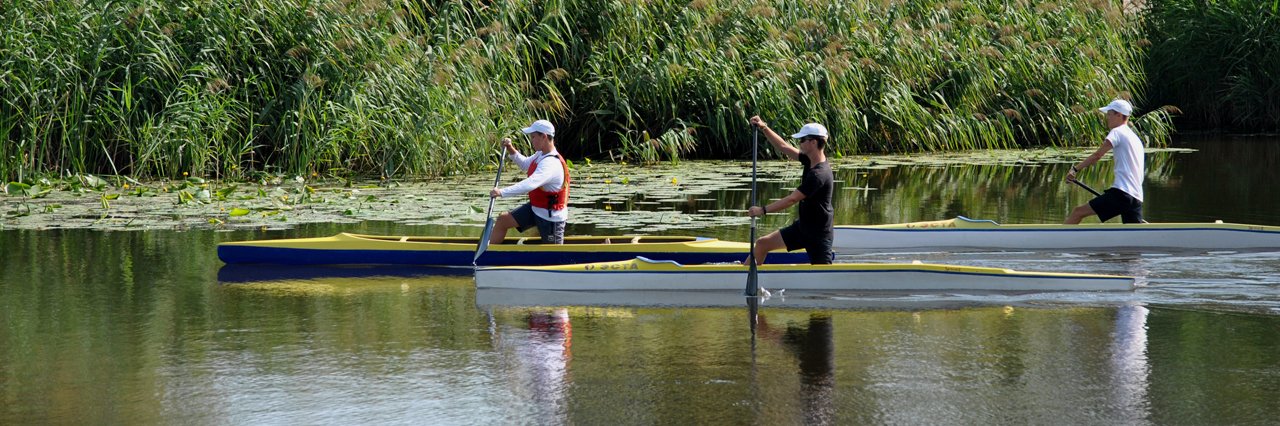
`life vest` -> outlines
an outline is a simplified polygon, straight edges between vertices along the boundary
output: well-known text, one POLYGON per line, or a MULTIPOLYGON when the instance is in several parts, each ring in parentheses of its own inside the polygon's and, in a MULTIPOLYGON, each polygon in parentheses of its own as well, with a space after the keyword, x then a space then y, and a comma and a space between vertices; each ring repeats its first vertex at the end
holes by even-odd
MULTIPOLYGON (((534 189, 528 193, 531 204, 535 207, 543 208, 552 211, 558 211, 566 208, 569 194, 570 178, 569 169, 564 159, 557 155, 549 155, 557 158, 560 161, 564 175, 562 188, 558 191, 552 192, 544 190, 539 187, 534 189)), ((527 172, 527 176, 532 176, 536 170, 538 162, 533 162, 530 166, 527 172)), ((543 159, 539 158, 539 162, 543 159)))

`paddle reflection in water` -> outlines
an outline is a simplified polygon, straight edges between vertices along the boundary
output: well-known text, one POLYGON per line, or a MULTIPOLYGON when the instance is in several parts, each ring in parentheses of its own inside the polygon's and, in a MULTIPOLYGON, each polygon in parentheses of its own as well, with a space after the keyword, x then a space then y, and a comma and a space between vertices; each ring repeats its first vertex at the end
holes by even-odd
POLYGON ((752 397, 750 404, 754 418, 761 418, 761 407, 760 386, 758 376, 757 347, 757 341, 759 318, 759 309, 762 297, 760 296, 746 296, 748 322, 751 335, 750 342, 750 352, 751 356, 749 381, 752 397))

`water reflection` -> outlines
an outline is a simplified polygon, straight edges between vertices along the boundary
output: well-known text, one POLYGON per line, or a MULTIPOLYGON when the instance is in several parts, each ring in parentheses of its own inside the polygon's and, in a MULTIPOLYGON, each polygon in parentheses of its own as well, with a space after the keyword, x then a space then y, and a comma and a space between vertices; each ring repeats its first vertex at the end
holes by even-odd
POLYGON ((782 346, 798 360, 800 379, 799 395, 805 424, 836 424, 835 384, 835 349, 832 318, 829 314, 810 312, 807 325, 788 323, 781 329, 771 326, 767 320, 761 319, 759 328, 761 336, 782 346))
POLYGON ((530 310, 523 315, 523 328, 495 328, 497 348, 506 358, 505 369, 511 392, 525 404, 524 417, 520 421, 534 424, 553 424, 564 423, 567 411, 568 390, 572 384, 569 367, 572 359, 572 341, 573 331, 568 310, 564 308, 530 310))
MULTIPOLYGON (((477 291, 471 278, 424 276, 389 278, 294 278, 257 285, 223 285, 214 247, 221 241, 264 237, 253 232, 128 232, 0 230, 0 424, 122 423, 237 423, 616 424, 793 424, 834 419, 837 423, 1218 424, 1271 424, 1280 414, 1280 253, 1063 254, 995 253, 910 254, 904 259, 1070 272, 1098 272, 1149 277, 1151 285, 1123 294, 1066 293, 983 297, 790 293, 746 309, 758 333, 752 343, 742 323, 744 298, 735 294, 477 291)), ((951 180, 943 167, 923 173, 904 166, 871 172, 848 184, 878 189, 849 196, 848 219, 866 220, 877 215, 919 221, 959 211, 1002 221, 1020 217, 1061 217, 1025 195, 1061 184, 1054 172, 1030 173, 1032 166, 1009 166, 1004 170, 954 169, 973 175, 951 180)), ((1276 224, 1280 198, 1269 188, 1280 179, 1277 149, 1232 142, 1191 155, 1178 154, 1146 190, 1166 219, 1211 219, 1276 224)), ((309 225, 267 237, 303 237, 351 231, 379 234, 476 235, 479 227, 439 227, 367 222, 357 225, 309 225)), ((707 225, 690 233, 746 232, 746 228, 707 225)))
POLYGON ((1111 347, 1111 377, 1113 381, 1111 387, 1111 397, 1126 422, 1141 422, 1150 419, 1148 395, 1150 368, 1148 362, 1147 319, 1149 312, 1147 308, 1138 304, 1126 304, 1117 309, 1115 330, 1111 347))
POLYGON ((761 415, 761 405, 758 358, 758 333, 760 321, 759 312, 762 296, 746 296, 747 312, 747 316, 750 332, 750 353, 751 357, 750 364, 749 383, 751 394, 750 404, 754 418, 759 418, 761 415))

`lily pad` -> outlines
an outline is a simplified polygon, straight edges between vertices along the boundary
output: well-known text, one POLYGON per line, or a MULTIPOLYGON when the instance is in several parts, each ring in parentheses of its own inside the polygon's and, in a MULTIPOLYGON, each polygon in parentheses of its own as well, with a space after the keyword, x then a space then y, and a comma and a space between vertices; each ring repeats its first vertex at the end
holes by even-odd
MULTIPOLYGON (((130 182, 131 187, 120 193, 149 196, 112 198, 105 219, 100 196, 86 197, 75 189, 92 181, 82 175, 38 187, 47 196, 37 199, 27 193, 34 185, 11 183, 3 188, 9 193, 0 197, 0 225, 7 229, 91 228, 96 229, 226 229, 285 229, 301 223, 383 221, 409 225, 424 224, 480 228, 484 222, 494 175, 484 173, 423 181, 367 181, 323 180, 263 179, 252 182, 182 181, 130 182), (237 220, 210 224, 209 217, 237 220), (235 209, 224 202, 234 199, 235 209)), ((570 218, 573 226, 585 226, 597 233, 636 232, 651 234, 745 226, 750 222, 742 213, 748 203, 752 176, 751 161, 685 161, 642 166, 611 163, 578 164, 574 172, 570 218)), ((915 155, 849 156, 834 161, 842 201, 872 196, 925 197, 944 187, 955 188, 960 181, 973 183, 964 187, 983 188, 982 182, 1005 182, 1004 167, 1056 167, 1088 155, 1089 150, 1013 150, 915 155), (909 176, 917 182, 919 194, 900 195, 908 189, 900 182, 909 176), (881 170, 901 167, 909 170, 886 172, 881 170)), ((795 161, 770 159, 758 163, 757 178, 761 200, 780 198, 799 185, 800 169, 795 161)), ((495 199, 494 214, 511 210, 527 202, 527 197, 495 199)), ((1170 154, 1152 148, 1148 166, 1154 181, 1160 174, 1158 164, 1170 154)), ((786 215, 768 216, 766 229, 785 225, 786 215)), ((505 172, 502 187, 517 182, 523 177, 505 172)))

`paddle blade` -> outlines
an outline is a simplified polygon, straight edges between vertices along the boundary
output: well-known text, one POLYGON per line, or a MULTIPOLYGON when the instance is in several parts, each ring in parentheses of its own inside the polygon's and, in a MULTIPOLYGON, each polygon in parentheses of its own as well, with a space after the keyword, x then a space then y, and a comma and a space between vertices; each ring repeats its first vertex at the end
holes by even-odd
POLYGON ((492 233, 495 221, 492 217, 488 218, 483 232, 478 242, 477 250, 473 259, 473 266, 475 265, 481 255, 487 250, 492 233))
POLYGON ((745 295, 751 297, 759 296, 760 292, 760 288, 758 280, 758 271, 757 260, 755 254, 756 226, 756 220, 753 216, 751 220, 750 241, 748 259, 749 266, 747 282, 745 288, 745 295))

